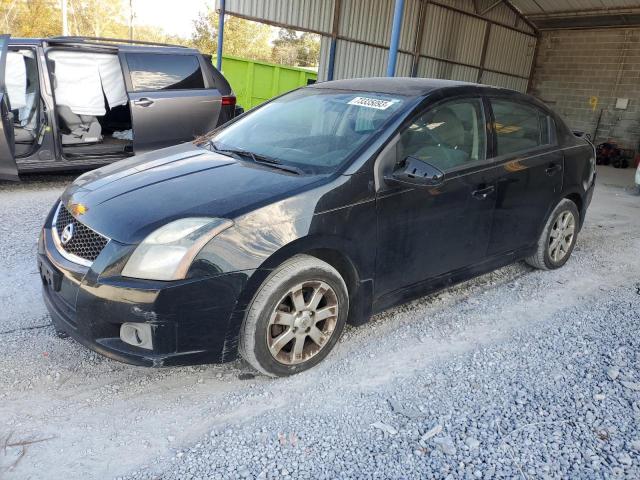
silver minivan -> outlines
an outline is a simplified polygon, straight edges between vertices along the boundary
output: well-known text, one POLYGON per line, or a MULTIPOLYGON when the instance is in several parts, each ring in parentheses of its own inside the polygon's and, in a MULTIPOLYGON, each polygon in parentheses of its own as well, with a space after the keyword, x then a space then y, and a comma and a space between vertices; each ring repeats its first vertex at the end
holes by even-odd
POLYGON ((171 45, 92 37, 57 37, 45 39, 13 39, 8 35, 0 35, 0 179, 19 180, 19 173, 92 168, 148 151, 192 140, 233 118, 236 113, 236 99, 228 82, 212 64, 211 57, 194 49, 171 45))

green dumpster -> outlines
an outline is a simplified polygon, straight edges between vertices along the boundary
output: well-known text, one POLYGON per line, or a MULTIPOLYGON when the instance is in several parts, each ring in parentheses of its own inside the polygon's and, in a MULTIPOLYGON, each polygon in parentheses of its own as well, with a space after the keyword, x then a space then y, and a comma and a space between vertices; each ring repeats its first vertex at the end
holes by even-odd
MULTIPOLYGON (((311 69, 296 67, 285 66, 224 55, 222 63, 222 72, 231 85, 237 97, 237 104, 247 110, 268 100, 278 95, 302 86, 315 83, 318 73, 311 69)), ((214 55, 213 61, 214 65, 216 60, 214 55)))

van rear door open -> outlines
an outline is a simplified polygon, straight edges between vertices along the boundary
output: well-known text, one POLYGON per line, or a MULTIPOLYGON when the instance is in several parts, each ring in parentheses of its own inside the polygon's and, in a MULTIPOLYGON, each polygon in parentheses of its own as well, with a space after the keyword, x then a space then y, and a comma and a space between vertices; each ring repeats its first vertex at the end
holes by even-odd
POLYGON ((8 46, 10 35, 0 35, 0 179, 7 180, 19 180, 17 168, 15 160, 15 146, 13 124, 13 116, 10 109, 5 83, 5 73, 8 50, 8 46))

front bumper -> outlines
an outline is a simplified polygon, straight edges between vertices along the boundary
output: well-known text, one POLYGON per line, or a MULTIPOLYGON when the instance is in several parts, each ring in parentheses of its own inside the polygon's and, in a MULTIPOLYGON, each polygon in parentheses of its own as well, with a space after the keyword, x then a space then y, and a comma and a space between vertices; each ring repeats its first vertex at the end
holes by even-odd
POLYGON ((170 366, 225 362, 237 358, 237 336, 243 313, 235 310, 237 300, 246 283, 248 272, 227 273, 212 277, 168 282, 138 280, 109 274, 109 268, 99 261, 103 255, 112 259, 122 257, 118 252, 126 247, 112 241, 91 268, 69 262, 55 250, 49 230, 45 228, 37 261, 42 280, 44 301, 56 328, 64 332, 85 346, 103 355, 122 362, 146 366, 170 366), (130 345, 120 340, 120 327, 125 322, 150 324, 154 348, 146 349, 130 345))

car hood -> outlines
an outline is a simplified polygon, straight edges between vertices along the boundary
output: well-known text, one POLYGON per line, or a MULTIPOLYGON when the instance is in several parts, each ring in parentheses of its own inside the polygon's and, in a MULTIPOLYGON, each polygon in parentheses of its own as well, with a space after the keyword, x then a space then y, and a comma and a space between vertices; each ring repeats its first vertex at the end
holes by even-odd
POLYGON ((269 167, 236 160, 191 144, 183 144, 133 157, 87 173, 78 178, 63 194, 62 200, 69 208, 76 204, 82 205, 82 209, 72 209, 79 220, 98 232, 121 243, 133 244, 138 243, 154 230, 175 219, 200 216, 209 217, 233 218, 246 212, 299 191, 324 177, 308 175, 297 175, 269 167))

